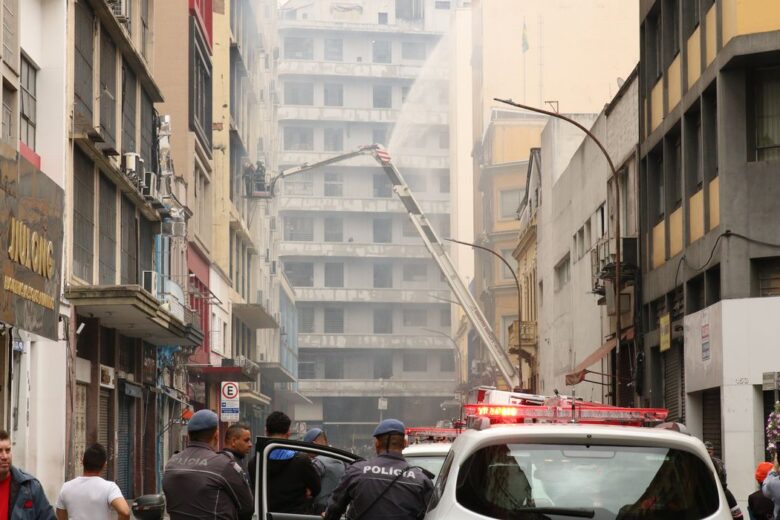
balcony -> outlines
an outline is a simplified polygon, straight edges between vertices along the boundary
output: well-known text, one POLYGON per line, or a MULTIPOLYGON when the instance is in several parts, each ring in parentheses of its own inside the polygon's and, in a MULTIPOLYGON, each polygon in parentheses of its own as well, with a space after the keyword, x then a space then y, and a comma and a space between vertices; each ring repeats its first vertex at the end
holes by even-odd
POLYGON ((269 406, 271 403, 271 397, 264 395, 259 389, 259 385, 255 382, 239 382, 239 401, 261 406, 269 406))
POLYGON ((430 258, 430 255, 424 245, 402 244, 382 244, 336 243, 302 242, 281 242, 279 248, 279 256, 328 257, 392 258, 430 258))
MULTIPOLYGON (((390 79, 416 79, 420 73, 421 67, 414 65, 353 62, 319 61, 281 59, 278 65, 278 72, 280 76, 285 74, 300 75, 311 75, 357 77, 385 78, 390 79)), ((443 69, 441 78, 446 80, 446 73, 443 69)))
POLYGON ((358 303, 363 302, 382 303, 440 303, 444 300, 449 300, 451 295, 449 290, 416 289, 378 289, 316 288, 296 287, 297 301, 358 303))
POLYGON ((510 347, 514 347, 518 345, 518 331, 519 333, 519 344, 521 348, 535 348, 538 343, 537 322, 519 321, 514 321, 509 328, 509 337, 508 342, 510 347))
MULTIPOLYGON (((440 150, 438 155, 433 152, 426 154, 409 154, 405 153, 394 158, 392 163, 403 172, 403 168, 436 169, 440 169, 444 170, 449 168, 449 152, 446 150, 440 150)), ((313 163, 332 158, 339 154, 335 152, 295 151, 285 150, 279 151, 279 164, 282 168, 293 165, 295 166, 308 163, 313 163)), ((357 158, 343 164, 350 166, 377 166, 376 162, 373 158, 367 157, 357 158)))
POLYGON ((199 317, 177 301, 180 310, 171 304, 176 300, 168 299, 164 302, 137 285, 123 285, 119 286, 67 286, 63 295, 69 302, 77 307, 77 312, 100 320, 102 326, 116 329, 122 335, 134 338, 141 338, 150 343, 157 345, 193 346, 202 344, 204 335, 199 326, 199 317))
POLYGON ((278 324, 274 318, 267 309, 263 300, 263 295, 262 291, 257 291, 249 302, 242 302, 239 300, 232 304, 233 313, 250 328, 261 329, 274 329, 278 328, 278 324))
MULTIPOLYGON (((303 121, 313 121, 361 123, 395 123, 401 114, 401 110, 386 108, 358 108, 336 107, 321 107, 290 105, 281 105, 278 110, 278 117, 280 121, 290 120, 303 121)), ((434 111, 426 110, 421 113, 415 113, 415 123, 422 125, 447 125, 449 120, 447 110, 434 111)))
POLYGON ((265 381, 276 383, 288 383, 295 382, 296 380, 293 374, 279 362, 261 361, 260 366, 262 377, 265 381))
POLYGON ((456 384, 454 380, 408 379, 369 380, 361 379, 351 379, 323 380, 314 379, 310 380, 300 380, 299 385, 300 392, 309 397, 383 396, 388 397, 413 396, 436 396, 449 397, 454 394, 456 384))
POLYGON ((425 29, 425 24, 423 20, 413 21, 406 21, 396 20, 396 23, 385 25, 372 24, 348 21, 349 22, 342 22, 334 20, 322 21, 306 19, 287 19, 283 17, 278 20, 278 29, 282 33, 292 30, 335 31, 340 35, 345 32, 363 32, 379 34, 385 33, 395 35, 407 33, 412 33, 416 36, 424 36, 439 37, 441 33, 425 29))
POLYGON ((452 350, 452 344, 447 338, 439 336, 407 335, 372 335, 350 334, 298 334, 298 348, 355 349, 431 349, 452 350))
POLYGON ((260 372, 260 368, 258 364, 244 356, 237 356, 234 358, 223 358, 221 362, 221 366, 192 366, 188 367, 191 374, 197 378, 210 383, 216 383, 224 381, 233 381, 251 383, 256 383, 260 372))
MULTIPOLYGON (((325 211, 367 213, 406 213, 404 206, 397 198, 346 198, 324 197, 284 196, 279 201, 279 211, 325 211)), ((448 201, 419 200, 419 203, 426 215, 439 214, 449 214, 451 207, 448 201)))

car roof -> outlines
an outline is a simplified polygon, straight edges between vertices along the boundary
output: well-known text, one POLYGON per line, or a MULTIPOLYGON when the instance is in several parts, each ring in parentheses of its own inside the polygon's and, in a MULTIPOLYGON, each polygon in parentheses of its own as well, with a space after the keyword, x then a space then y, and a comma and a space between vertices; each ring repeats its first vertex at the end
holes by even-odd
POLYGON ((483 446, 501 443, 521 443, 525 441, 539 443, 585 443, 659 447, 671 447, 696 453, 702 458, 709 458, 702 442, 698 439, 690 435, 665 429, 629 426, 578 424, 508 424, 496 425, 484 430, 466 430, 453 442, 453 449, 460 454, 470 453, 483 446))
POLYGON ((450 449, 452 444, 450 443, 421 443, 408 446, 403 451, 403 456, 424 456, 428 455, 435 456, 446 456, 450 449))

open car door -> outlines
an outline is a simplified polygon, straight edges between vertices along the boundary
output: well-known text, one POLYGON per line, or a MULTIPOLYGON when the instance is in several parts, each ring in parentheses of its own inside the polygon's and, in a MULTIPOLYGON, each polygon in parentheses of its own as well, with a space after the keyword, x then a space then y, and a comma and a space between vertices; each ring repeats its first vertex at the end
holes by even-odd
POLYGON ((254 492, 256 517, 259 520, 322 520, 321 515, 309 514, 297 514, 268 511, 268 462, 271 452, 277 449, 286 449, 316 456, 320 455, 339 460, 349 465, 363 458, 352 453, 335 448, 293 440, 264 437, 257 437, 255 445, 257 454, 255 471, 256 479, 254 492))

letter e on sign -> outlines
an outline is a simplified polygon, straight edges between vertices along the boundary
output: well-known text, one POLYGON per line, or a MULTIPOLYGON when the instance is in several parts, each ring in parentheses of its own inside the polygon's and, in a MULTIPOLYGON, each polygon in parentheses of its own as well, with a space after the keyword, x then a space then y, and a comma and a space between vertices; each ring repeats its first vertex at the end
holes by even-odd
POLYGON ((240 410, 239 399, 239 386, 237 382, 229 381, 221 382, 220 409, 220 420, 224 422, 235 422, 239 421, 240 410))

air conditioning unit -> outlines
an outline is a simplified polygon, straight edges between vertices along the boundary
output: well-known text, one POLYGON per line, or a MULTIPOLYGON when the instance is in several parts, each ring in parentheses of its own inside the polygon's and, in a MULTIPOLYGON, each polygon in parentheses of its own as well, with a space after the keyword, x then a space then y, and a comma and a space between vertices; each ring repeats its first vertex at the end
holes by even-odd
POLYGON ((143 195, 148 199, 158 199, 158 191, 157 176, 154 172, 150 171, 145 171, 143 178, 144 180, 142 190, 143 195))
POLYGON ((144 168, 143 166, 144 162, 138 153, 126 153, 122 155, 121 164, 121 171, 134 183, 143 183, 142 172, 144 172, 144 168))
POLYGON ((142 275, 143 289, 150 293, 150 294, 156 298, 158 298, 159 293, 158 290, 158 273, 155 271, 143 271, 142 275))
POLYGON ((99 383, 102 388, 114 389, 116 385, 116 376, 114 367, 107 366, 100 364, 100 379, 99 383))
POLYGON ((131 0, 106 0, 113 14, 119 22, 126 23, 130 21, 130 5, 131 0))
POLYGON ((173 237, 179 237, 181 238, 186 237, 186 222, 179 220, 168 220, 163 222, 161 228, 163 235, 167 235, 173 237))

